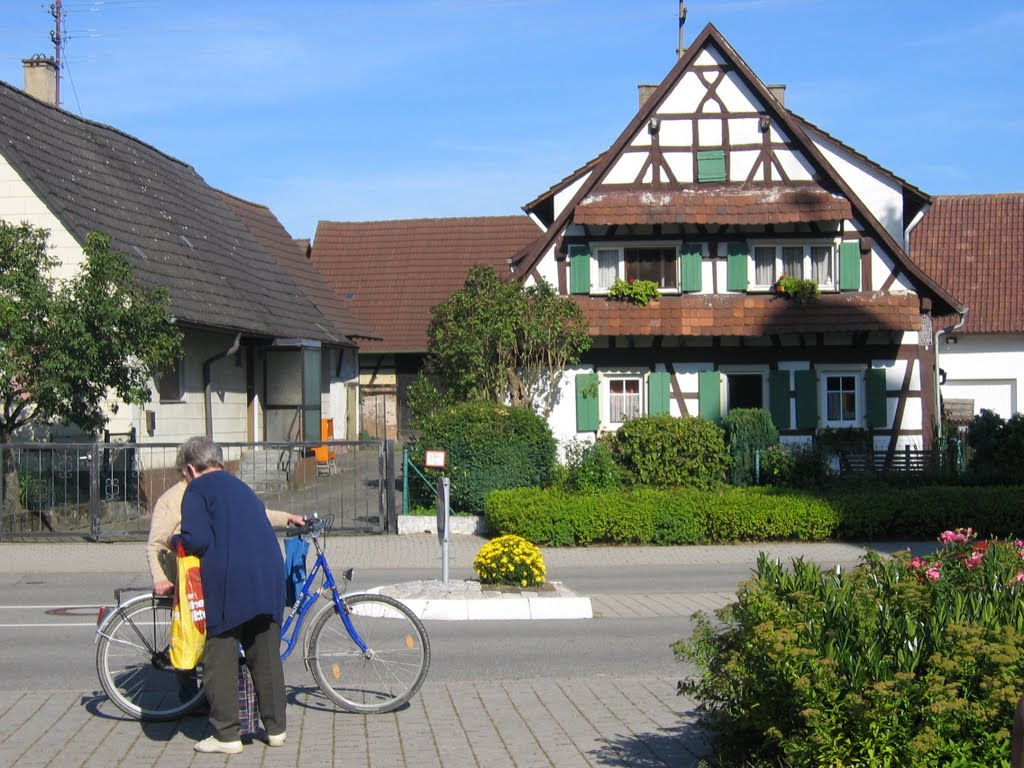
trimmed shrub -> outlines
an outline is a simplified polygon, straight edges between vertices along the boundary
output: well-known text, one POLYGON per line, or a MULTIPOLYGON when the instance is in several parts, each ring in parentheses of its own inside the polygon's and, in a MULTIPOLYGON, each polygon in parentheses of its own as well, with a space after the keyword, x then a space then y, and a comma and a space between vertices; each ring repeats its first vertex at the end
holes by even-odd
POLYGON ((561 484, 566 490, 588 492, 620 488, 622 484, 622 472, 606 439, 600 439, 594 443, 590 443, 574 440, 566 444, 563 480, 561 484))
POLYGON ((557 490, 517 489, 491 492, 487 497, 485 508, 488 525, 494 533, 519 535, 543 545, 555 546, 619 543, 694 544, 744 540, 752 541, 784 539, 815 540, 831 537, 837 523, 837 513, 826 500, 804 493, 759 488, 714 490, 641 488, 632 490, 581 494, 557 490))
POLYGON ((709 731, 720 764, 757 767, 883 766, 1007 766, 1010 730, 1024 667, 1024 592, 1020 543, 996 540, 975 544, 969 531, 947 531, 937 555, 926 561, 903 552, 885 561, 875 553, 866 554, 859 567, 846 572, 824 571, 798 558, 786 567, 761 556, 753 579, 741 585, 736 602, 716 612, 715 619, 699 614, 694 635, 673 645, 679 659, 694 664, 698 672, 680 683, 679 691, 697 699, 704 715, 699 725, 709 731))
POLYGON ((732 462, 731 477, 733 485, 746 486, 758 484, 756 454, 779 444, 779 433, 767 411, 758 408, 732 409, 722 421, 732 462))
POLYGON ((493 539, 482 546, 473 562, 473 566, 482 584, 509 585, 523 587, 537 586, 544 583, 546 572, 542 554, 537 546, 521 537, 513 535, 507 535, 493 539))
MULTIPOLYGON (((466 514, 482 514, 486 494, 495 489, 542 486, 551 482, 556 464, 556 442, 546 422, 532 410, 480 401, 475 401, 442 408, 423 420, 411 454, 421 465, 425 450, 442 449, 447 451, 448 466, 444 471, 451 479, 451 504, 454 512, 466 514)), ((441 474, 441 470, 431 470, 426 474, 434 479, 441 474)))
POLYGON ((712 488, 722 483, 730 463, 722 429, 708 419, 688 417, 676 418, 669 415, 644 416, 629 420, 606 439, 631 483, 638 486, 712 488))

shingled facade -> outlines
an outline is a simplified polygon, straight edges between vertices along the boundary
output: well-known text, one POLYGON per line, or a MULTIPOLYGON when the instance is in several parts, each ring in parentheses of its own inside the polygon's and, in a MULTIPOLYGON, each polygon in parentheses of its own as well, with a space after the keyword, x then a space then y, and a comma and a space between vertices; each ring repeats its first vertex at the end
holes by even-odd
POLYGON ((356 338, 374 334, 336 302, 321 309, 285 265, 296 246, 269 212, 212 189, 192 167, 114 128, 79 118, 0 82, 0 218, 48 229, 61 276, 73 275, 83 261, 82 246, 89 231, 108 233, 115 248, 127 254, 142 285, 167 287, 175 321, 185 332, 185 358, 155 384, 155 400, 141 408, 119 407, 109 426, 115 432, 135 431, 139 441, 176 442, 191 434, 208 433, 221 442, 275 439, 320 439, 320 419, 329 415, 340 424, 347 423, 345 388, 357 384, 356 338))
POLYGON ((512 265, 514 277, 529 282, 545 280, 579 303, 595 341, 584 362, 566 377, 551 423, 559 439, 588 438, 641 414, 701 415, 717 420, 736 407, 768 409, 786 441, 805 440, 826 427, 869 430, 876 449, 890 454, 904 446, 930 447, 937 408, 936 318, 956 318, 963 308, 954 296, 906 256, 905 233, 931 202, 926 194, 787 109, 778 94, 765 85, 712 25, 705 28, 608 150, 527 205, 526 210, 547 232, 512 265), (658 299, 645 307, 608 296, 616 280, 656 282, 658 299), (814 282, 821 297, 801 304, 777 290, 783 275, 814 282))

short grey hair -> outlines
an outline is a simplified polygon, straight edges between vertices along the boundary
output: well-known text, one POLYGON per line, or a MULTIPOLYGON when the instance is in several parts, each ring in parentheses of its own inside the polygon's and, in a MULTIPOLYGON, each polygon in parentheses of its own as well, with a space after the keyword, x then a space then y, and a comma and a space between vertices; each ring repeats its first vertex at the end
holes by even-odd
POLYGON ((212 467, 223 469, 223 450, 212 439, 204 435, 190 437, 178 448, 176 463, 178 469, 183 472, 186 466, 191 465, 200 472, 212 467))

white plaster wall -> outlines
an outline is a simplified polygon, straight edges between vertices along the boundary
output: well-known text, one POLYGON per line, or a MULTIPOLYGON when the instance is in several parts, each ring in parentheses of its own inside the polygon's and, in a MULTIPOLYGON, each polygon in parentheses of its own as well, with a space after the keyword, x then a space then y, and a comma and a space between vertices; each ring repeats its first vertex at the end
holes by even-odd
POLYGON ((682 184, 692 183, 694 181, 693 162, 693 154, 690 152, 664 152, 663 158, 671 169, 676 179, 682 184))
MULTIPOLYGON (((688 120, 682 120, 662 119, 659 135, 660 144, 663 148, 668 147, 691 147, 693 139, 692 122, 688 120)), ((648 145, 649 143, 649 136, 645 130, 644 135, 648 136, 648 145)))
POLYGON ((795 181, 811 181, 814 177, 814 171, 808 162, 801 153, 796 152, 785 149, 779 149, 775 151, 775 156, 789 179, 795 181))
POLYGON ((68 279, 76 273, 84 259, 82 248, 51 211, 33 192, 7 160, 0 153, 0 218, 11 224, 19 224, 24 221, 37 228, 45 228, 50 232, 49 245, 53 254, 60 262, 54 273, 57 278, 68 279))
MULTIPOLYGON (((690 114, 696 112, 701 100, 706 92, 707 88, 694 71, 688 71, 675 86, 661 103, 658 110, 658 114, 690 114)), ((704 58, 703 54, 698 58, 704 58)))
POLYGON ((812 136, 812 140, 826 159, 894 239, 903 247, 903 207, 902 190, 898 185, 884 178, 876 171, 861 160, 832 142, 812 136))
POLYGON ((629 184, 635 181, 648 157, 647 153, 622 153, 605 177, 604 182, 611 184, 629 184))
POLYGON ((559 445, 563 450, 566 443, 576 439, 592 439, 592 433, 577 435, 576 428, 575 381, 577 375, 582 374, 593 373, 595 369, 591 366, 576 366, 566 370, 560 381, 554 405, 548 419, 553 434, 559 445))
POLYGON ((554 210, 554 216, 557 218, 569 203, 578 190, 586 181, 590 175, 589 171, 563 189, 555 193, 553 204, 554 210))
MULTIPOLYGON (((228 349, 233 341, 233 336, 192 331, 188 331, 185 338, 184 378, 185 386, 184 399, 179 402, 160 402, 155 382, 151 382, 152 399, 144 405, 130 406, 112 397, 107 404, 108 411, 116 407, 117 413, 113 414, 107 428, 114 433, 127 433, 134 425, 139 443, 180 443, 188 437, 206 432, 203 377, 203 361, 228 349), (156 418, 156 430, 151 434, 146 430, 145 411, 154 411, 156 418)), ((226 443, 247 441, 247 404, 245 350, 241 349, 237 355, 217 361, 212 366, 213 385, 211 397, 215 440, 226 443)))
MULTIPOLYGON (((999 413, 1004 419, 1022 411, 1021 397, 1024 392, 1024 334, 971 334, 952 337, 957 341, 947 341, 947 335, 939 338, 939 367, 946 371, 947 382, 971 382, 984 383, 1005 382, 1012 394, 1011 403, 1012 413, 999 413)), ((976 400, 975 413, 987 406, 976 400)), ((943 395, 948 397, 947 389, 943 387, 943 395)))
MULTIPOLYGON (((538 262, 537 266, 537 270, 541 278, 557 289, 558 283, 558 267, 555 252, 556 246, 553 244, 538 262)), ((529 285, 537 283, 532 276, 528 276, 525 282, 529 285)))
MULTIPOLYGON (((718 86, 717 93, 724 105, 726 110, 731 113, 748 112, 761 112, 764 108, 762 103, 745 85, 737 72, 729 72, 718 86)), ((755 132, 757 121, 755 117, 755 132)), ((735 138, 731 137, 734 143, 735 138)))
MULTIPOLYGON (((890 392, 901 392, 909 361, 902 360, 871 360, 872 368, 883 368, 886 372, 886 389, 890 392)), ((921 430, 923 426, 923 404, 920 394, 907 396, 907 403, 904 409, 902 423, 897 428, 907 430, 921 430)), ((911 373, 909 385, 910 391, 920 393, 922 385, 921 367, 915 360, 911 373)), ((899 402, 899 396, 889 395, 887 399, 887 423, 893 426, 899 402)), ((910 343, 905 335, 903 339, 903 345, 910 343)), ((883 441, 888 448, 888 437, 883 441)))

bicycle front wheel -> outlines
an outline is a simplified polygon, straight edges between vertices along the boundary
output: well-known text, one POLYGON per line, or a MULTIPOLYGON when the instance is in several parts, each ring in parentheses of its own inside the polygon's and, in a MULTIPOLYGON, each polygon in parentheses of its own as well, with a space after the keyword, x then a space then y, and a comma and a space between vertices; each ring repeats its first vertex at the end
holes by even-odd
POLYGON ((103 689, 112 702, 126 714, 142 720, 159 721, 179 719, 198 707, 205 697, 201 684, 201 670, 180 671, 171 666, 168 656, 172 602, 170 598, 151 597, 147 595, 129 601, 114 610, 99 628, 96 655, 97 674, 103 689))
POLYGON ((388 595, 359 594, 342 598, 355 633, 364 643, 366 650, 362 651, 332 604, 318 614, 310 633, 308 653, 310 668, 317 685, 335 703, 346 710, 363 713, 380 713, 392 711, 405 703, 418 691, 426 676, 430 661, 429 641, 422 623, 408 607, 388 595))

